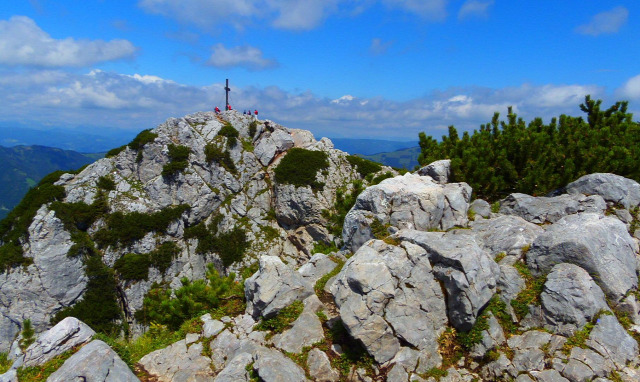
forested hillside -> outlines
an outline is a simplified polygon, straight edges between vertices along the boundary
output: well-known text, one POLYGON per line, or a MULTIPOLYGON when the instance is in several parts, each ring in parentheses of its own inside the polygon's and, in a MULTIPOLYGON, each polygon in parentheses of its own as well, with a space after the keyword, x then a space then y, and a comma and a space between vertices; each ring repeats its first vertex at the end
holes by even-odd
POLYGON ((601 109, 602 100, 594 101, 587 95, 580 109, 586 114, 586 118, 562 115, 546 124, 538 117, 528 124, 509 109, 506 121, 500 120, 499 113, 495 113, 490 123, 483 125, 471 134, 464 132, 461 138, 454 126, 449 126, 449 136, 443 136, 441 142, 420 132, 421 153, 418 160, 423 165, 439 159, 450 158, 453 181, 466 182, 474 189, 475 197, 496 200, 516 191, 536 196, 549 193, 584 175, 596 172, 610 172, 640 181, 640 124, 632 120, 632 114, 627 112, 628 101, 617 102, 606 110, 601 109))

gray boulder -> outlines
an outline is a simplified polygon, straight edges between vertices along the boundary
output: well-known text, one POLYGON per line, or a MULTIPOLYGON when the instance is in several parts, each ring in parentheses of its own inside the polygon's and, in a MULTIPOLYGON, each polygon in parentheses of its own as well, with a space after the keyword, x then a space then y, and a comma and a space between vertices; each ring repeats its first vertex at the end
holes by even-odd
POLYGON ((562 335, 569 336, 589 322, 602 310, 609 310, 604 294, 585 270, 573 264, 562 263, 553 267, 548 276, 540 297, 544 317, 547 323, 546 327, 562 335))
POLYGON ((247 353, 240 353, 234 357, 222 371, 218 374, 214 380, 216 382, 229 382, 250 381, 250 377, 246 367, 253 362, 253 358, 251 354, 247 353))
POLYGON ((518 270, 513 266, 505 264, 500 264, 500 276, 498 280, 498 288, 500 292, 500 298, 510 307, 509 303, 512 299, 516 298, 520 291, 524 289, 526 285, 525 281, 518 270))
POLYGON ((491 205, 486 201, 482 199, 475 199, 470 205, 469 210, 473 210, 476 214, 483 217, 483 218, 487 218, 490 217, 491 213, 491 205))
POLYGON ((400 247, 387 244, 383 241, 375 240, 364 245, 348 260, 332 285, 331 289, 344 326, 353 337, 361 341, 369 353, 381 364, 390 360, 401 350, 403 341, 414 347, 424 354, 429 354, 428 361, 435 366, 439 365, 438 340, 447 322, 444 295, 434 276, 425 251, 420 247, 406 243, 400 247))
POLYGON ((424 177, 414 174, 408 173, 403 176, 387 179, 376 185, 367 188, 359 195, 354 206, 346 216, 342 234, 343 240, 347 247, 354 252, 365 242, 373 237, 370 226, 372 221, 376 219, 384 225, 388 224, 401 229, 413 229, 426 231, 435 228, 444 230, 457 226, 464 226, 468 223, 467 214, 471 192, 471 188, 465 183, 459 183, 442 185, 435 182, 429 177, 424 177))
POLYGON ((324 339, 324 333, 321 322, 316 314, 321 303, 316 295, 312 295, 305 300, 306 304, 300 316, 292 323, 292 327, 281 334, 274 335, 272 342, 275 347, 291 353, 298 353, 302 352, 303 348, 310 346, 324 339), (311 299, 318 300, 314 302, 308 301, 311 299))
POLYGON ((456 329, 466 331, 471 329, 480 311, 489 301, 495 293, 500 271, 498 264, 483 250, 478 245, 474 236, 464 232, 457 232, 453 231, 447 233, 423 232, 412 230, 401 230, 394 237, 402 241, 407 241, 424 248, 427 252, 429 260, 433 266, 433 272, 436 278, 443 283, 447 291, 447 303, 450 322, 456 329))
POLYGON ((263 166, 267 166, 272 162, 276 155, 294 147, 294 141, 291 135, 284 131, 279 129, 272 132, 266 132, 257 143, 254 149, 254 153, 263 166))
POLYGON ((41 365, 53 358, 75 347, 89 342, 95 333, 90 327, 73 317, 67 317, 61 321, 52 328, 38 336, 37 340, 26 349, 24 360, 24 366, 28 367, 31 366, 41 365))
POLYGON ((18 382, 17 371, 16 369, 11 369, 6 372, 7 373, 1 374, 0 375, 0 382, 18 382))
POLYGON ((582 177, 566 186, 566 191, 571 194, 579 193, 589 195, 599 195, 603 197, 605 201, 623 206, 627 209, 640 205, 640 184, 633 180, 617 175, 609 173, 593 173, 582 177))
POLYGON ((637 245, 628 233, 624 224, 614 218, 591 213, 583 213, 564 217, 552 225, 534 241, 527 255, 527 263, 530 269, 536 274, 547 273, 558 263, 571 263, 579 266, 593 276, 595 280, 609 298, 616 303, 624 297, 628 291, 637 288, 638 282, 636 274, 636 257, 637 245))
POLYGON ((501 201, 500 213, 508 215, 516 215, 532 223, 540 224, 549 222, 553 223, 565 216, 582 212, 604 213, 606 206, 604 199, 598 195, 587 196, 580 194, 568 194, 552 197, 536 197, 519 193, 514 193, 501 201))
POLYGON ((188 337, 165 348, 149 353, 142 358, 139 363, 149 374, 162 380, 171 381, 184 381, 200 379, 214 376, 210 367, 211 359, 201 355, 204 346, 200 343, 192 343, 194 339, 188 337))
POLYGON ((619 368, 623 368, 629 361, 637 360, 638 356, 638 344, 634 338, 630 336, 613 315, 604 315, 599 318, 588 339, 585 344, 593 349, 605 358, 610 360, 619 368))
POLYGON ((470 355, 475 358, 483 358, 487 352, 498 347, 503 344, 506 340, 503 330, 498 321, 492 313, 489 313, 487 321, 489 328, 481 332, 482 340, 472 347, 470 355))
POLYGON ((304 299, 314 293, 313 286, 298 273, 287 266, 278 257, 272 256, 261 256, 259 262, 259 270, 253 275, 245 281, 245 294, 247 301, 246 313, 250 314, 256 319, 262 316, 268 318, 275 315, 282 309, 288 306, 295 301, 304 299))
POLYGON ((450 167, 451 165, 451 159, 444 159, 433 162, 423 167, 418 170, 418 174, 422 176, 429 176, 434 179, 437 183, 441 184, 445 184, 449 182, 451 171, 450 167))
POLYGON ((333 261, 326 255, 321 253, 317 253, 313 255, 309 261, 299 268, 298 271, 307 281, 313 285, 323 276, 331 271, 338 265, 333 261))
POLYGON ((337 371, 332 368, 328 356, 322 351, 316 348, 315 348, 308 352, 307 365, 310 377, 315 381, 320 382, 337 382, 340 376, 337 371))
POLYGON ((129 368, 107 344, 99 340, 94 340, 80 349, 78 352, 65 361, 63 365, 47 379, 47 382, 91 381, 118 382, 131 382, 139 380, 129 368))
POLYGON ((470 227, 481 245, 487 251, 493 256, 503 252, 509 255, 520 255, 523 247, 531 245, 536 238, 545 231, 542 228, 523 219, 516 216, 504 215, 494 218, 477 220, 470 223, 470 227))
POLYGON ((285 356, 281 353, 275 350, 266 348, 261 348, 254 357, 254 361, 253 368, 257 373, 261 381, 268 382, 294 382, 307 381, 304 370, 289 358, 285 356))

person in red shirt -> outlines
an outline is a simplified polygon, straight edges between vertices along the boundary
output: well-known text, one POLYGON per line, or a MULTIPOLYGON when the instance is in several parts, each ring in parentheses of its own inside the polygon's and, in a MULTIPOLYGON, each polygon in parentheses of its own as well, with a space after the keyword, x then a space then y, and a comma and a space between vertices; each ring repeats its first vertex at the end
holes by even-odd
POLYGON ((214 110, 216 114, 219 114, 220 113, 220 109, 216 106, 214 110))
POLYGON ((257 108, 255 111, 254 109, 254 115, 256 120, 258 117, 258 113, 257 108))

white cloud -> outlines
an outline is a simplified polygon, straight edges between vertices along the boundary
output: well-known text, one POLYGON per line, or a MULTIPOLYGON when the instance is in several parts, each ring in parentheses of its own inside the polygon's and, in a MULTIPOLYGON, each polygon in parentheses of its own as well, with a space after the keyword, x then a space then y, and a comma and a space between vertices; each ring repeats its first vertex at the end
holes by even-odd
POLYGON ((60 39, 55 39, 38 27, 32 19, 24 16, 14 16, 7 20, 0 20, 0 64, 15 66, 21 65, 28 66, 51 67, 78 67, 89 66, 101 62, 117 60, 131 57, 135 54, 136 50, 132 43, 126 40, 113 40, 109 41, 97 40, 76 40, 72 38, 60 39))
POLYGON ((577 27, 576 30, 579 33, 593 36, 597 36, 603 34, 610 34, 617 33, 622 26, 627 22, 629 11, 621 5, 610 10, 596 14, 588 23, 577 27))
POLYGON ((304 1, 294 0, 267 0, 267 2, 272 9, 276 10, 276 16, 273 24, 276 28, 294 30, 307 30, 315 28, 322 23, 328 14, 336 11, 339 0, 308 0, 304 1))
POLYGON ((458 13, 458 20, 466 19, 475 17, 486 18, 488 15, 488 8, 495 2, 492 0, 487 1, 471 0, 467 0, 461 7, 458 13))
POLYGON ((626 81, 624 85, 619 89, 615 92, 618 96, 630 99, 640 99, 640 75, 638 75, 633 77, 626 81))
POLYGON ((241 67, 245 67, 252 70, 262 70, 275 67, 278 65, 276 61, 264 58, 262 51, 257 48, 249 46, 242 46, 227 48, 222 44, 220 42, 212 47, 212 54, 207 63, 209 65, 220 68, 241 67))
POLYGON ((380 55, 385 54, 388 50, 393 44, 395 42, 391 41, 386 41, 386 42, 379 38, 373 38, 369 49, 370 54, 375 55, 380 55))
POLYGON ((399 8, 412 13, 416 14, 425 19, 437 21, 445 19, 447 15, 446 7, 448 0, 382 0, 383 3, 389 7, 394 8, 399 8))
MULTIPOLYGON (((365 98, 348 95, 335 99, 320 97, 310 92, 289 92, 274 86, 263 88, 233 88, 232 103, 237 110, 248 108, 259 110, 261 118, 268 118, 285 126, 310 130, 318 137, 387 137, 415 139, 420 131, 440 137, 443 126, 455 125, 460 132, 479 128, 480 124, 489 122, 494 112, 500 112, 504 116, 509 105, 526 121, 542 116, 546 121, 561 114, 583 115, 578 106, 584 101, 584 95, 591 94, 593 98, 603 97, 604 90, 598 87, 583 85, 547 85, 537 86, 525 84, 520 86, 499 89, 479 88, 458 88, 434 92, 426 96, 400 102, 377 97, 365 98)), ((183 85, 148 74, 126 75, 95 70, 83 75, 53 71, 34 72, 19 74, 0 71, 0 80, 3 90, 0 94, 0 123, 18 121, 35 126, 47 124, 62 126, 103 126, 138 129, 154 127, 168 118, 222 106, 224 99, 223 83, 203 87, 183 85), (20 83, 30 77, 34 80, 20 83)), ((640 94, 640 78, 628 82, 630 88, 640 94)))

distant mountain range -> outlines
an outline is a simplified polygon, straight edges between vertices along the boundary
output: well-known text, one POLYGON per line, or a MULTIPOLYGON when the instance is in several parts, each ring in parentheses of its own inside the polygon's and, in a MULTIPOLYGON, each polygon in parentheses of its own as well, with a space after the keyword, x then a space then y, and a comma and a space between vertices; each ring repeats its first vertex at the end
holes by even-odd
POLYGON ((12 208, 19 203, 28 190, 39 182, 42 177, 56 170, 74 170, 92 162, 103 156, 102 154, 83 154, 73 151, 56 148, 35 145, 31 146, 0 147, 0 163, 2 163, 2 170, 0 170, 0 219, 5 217, 12 208))
POLYGON ((336 148, 351 154, 370 155, 381 153, 386 153, 419 146, 417 141, 396 141, 372 139, 335 138, 330 138, 336 148))
POLYGON ((379 153, 371 155, 358 155, 364 158, 389 166, 397 168, 404 168, 411 171, 419 164, 417 160, 418 156, 420 153, 420 146, 388 152, 379 153))
POLYGON ((0 129, 0 146, 10 147, 22 145, 26 146, 35 145, 60 148, 64 150, 71 150, 82 153, 89 153, 104 152, 129 142, 139 131, 116 129, 77 128, 77 129, 56 128, 45 130, 22 127, 16 127, 2 126, 0 129))

